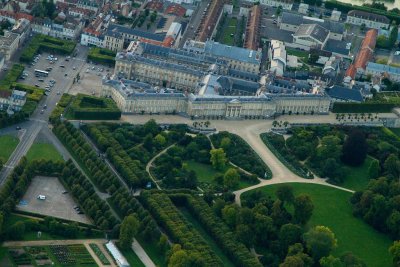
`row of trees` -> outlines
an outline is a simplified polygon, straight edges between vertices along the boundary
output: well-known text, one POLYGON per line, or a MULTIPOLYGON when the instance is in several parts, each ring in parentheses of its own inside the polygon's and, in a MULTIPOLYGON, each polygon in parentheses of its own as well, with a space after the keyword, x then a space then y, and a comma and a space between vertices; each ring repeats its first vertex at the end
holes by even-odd
MULTIPOLYGON (((208 206, 206 202, 200 198, 189 194, 177 193, 179 194, 170 194, 169 197, 173 200, 176 205, 186 207, 191 213, 202 225, 223 251, 232 261, 235 265, 245 267, 253 267, 262 266, 255 256, 238 240, 234 234, 220 218, 216 216, 212 209, 208 206)), ((266 233, 262 232, 261 234, 263 237, 266 233)))
POLYGON ((98 156, 93 150, 92 148, 86 141, 82 134, 71 123, 64 121, 66 122, 58 122, 54 128, 53 127, 53 131, 58 138, 68 147, 72 154, 74 154, 76 159, 85 165, 86 169, 92 180, 101 191, 106 192, 111 192, 111 193, 120 187, 120 182, 116 176, 112 173, 108 167, 98 156))
MULTIPOLYGON (((181 245, 183 250, 190 257, 187 257, 188 261, 185 265, 178 265, 181 266, 224 266, 222 262, 200 234, 194 229, 180 213, 166 194, 158 191, 156 192, 150 192, 146 191, 141 194, 141 198, 144 204, 158 222, 166 231, 173 241, 181 245)), ((172 255, 171 258, 177 257, 172 255)), ((180 255, 183 252, 179 252, 180 255)))
POLYGON ((92 185, 88 179, 76 168, 71 160, 68 160, 63 170, 60 177, 65 183, 68 186, 74 197, 81 205, 83 209, 99 228, 106 230, 112 229, 115 224, 117 224, 117 220, 112 213, 109 207, 105 201, 99 198, 92 185))
POLYGON ((227 132, 219 132, 221 133, 211 135, 210 138, 216 148, 223 148, 229 160, 233 163, 247 171, 255 174, 259 177, 264 178, 271 178, 272 174, 269 168, 244 140, 238 136, 234 134, 227 132))

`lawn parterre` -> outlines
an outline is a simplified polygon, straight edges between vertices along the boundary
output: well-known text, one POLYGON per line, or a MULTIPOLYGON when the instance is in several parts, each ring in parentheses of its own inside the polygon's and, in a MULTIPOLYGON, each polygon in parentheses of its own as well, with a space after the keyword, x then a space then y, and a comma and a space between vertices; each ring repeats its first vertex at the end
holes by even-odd
MULTIPOLYGON (((313 203, 315 207, 310 221, 308 226, 323 225, 328 226, 334 233, 338 241, 338 248, 333 251, 333 255, 338 256, 347 251, 351 251, 366 262, 368 266, 391 266, 391 261, 388 249, 392 242, 387 236, 379 233, 365 223, 360 219, 354 217, 352 213, 352 208, 349 200, 351 193, 320 185, 293 183, 289 185, 291 186, 296 194, 307 194, 311 196, 313 203)), ((257 190, 267 194, 274 198, 276 189, 281 185, 270 185, 257 190)), ((242 194, 242 199, 246 198, 249 192, 242 194)))
POLYGON ((78 94, 73 100, 69 108, 69 114, 71 114, 71 119, 94 120, 118 120, 121 116, 121 112, 118 108, 113 100, 109 98, 103 98, 85 95, 83 94, 78 94))
POLYGON ((4 136, 0 136, 0 161, 5 162, 7 162, 8 159, 17 146, 19 142, 19 139, 16 137, 9 135, 2 135, 4 136))
POLYGON ((93 243, 92 243, 88 245, 90 246, 90 247, 97 256, 103 265, 110 265, 110 263, 109 261, 101 250, 97 244, 93 243))
POLYGON ((72 54, 76 46, 76 42, 68 40, 63 40, 45 35, 37 34, 31 40, 29 44, 25 49, 22 54, 20 58, 21 62, 29 63, 34 59, 35 55, 43 51, 47 52, 67 55, 72 54))
POLYGON ((28 160, 28 161, 39 160, 48 160, 59 161, 63 161, 63 159, 61 155, 52 144, 46 143, 34 143, 31 147, 26 156, 28 160))

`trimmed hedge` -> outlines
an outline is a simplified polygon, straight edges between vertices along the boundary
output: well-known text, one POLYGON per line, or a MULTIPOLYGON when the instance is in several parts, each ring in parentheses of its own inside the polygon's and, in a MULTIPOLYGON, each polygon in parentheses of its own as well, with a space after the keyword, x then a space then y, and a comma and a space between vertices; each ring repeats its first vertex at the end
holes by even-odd
POLYGON ((400 104, 390 103, 367 103, 369 102, 363 103, 347 103, 337 102, 333 104, 332 112, 335 113, 389 113, 391 112, 393 108, 398 107, 400 106, 400 104))
POLYGON ((105 64, 110 66, 114 66, 116 53, 110 50, 102 48, 94 47, 89 50, 88 59, 94 62, 101 64, 105 64))
POLYGON ((34 102, 39 102, 42 98, 44 94, 45 90, 41 88, 37 88, 37 87, 24 84, 20 83, 13 83, 12 86, 12 88, 18 90, 27 92, 27 100, 36 101, 34 102))
POLYGON ((199 266, 211 266, 215 267, 224 266, 223 262, 219 258, 203 238, 183 216, 174 205, 171 200, 166 194, 159 191, 152 192, 144 191, 140 196, 144 203, 144 204, 156 220, 171 237, 173 241, 181 244, 182 248, 187 251, 191 258, 195 257, 199 264, 199 266))
POLYGON ((400 15, 394 12, 382 10, 364 6, 361 6, 356 4, 352 5, 353 4, 340 2, 333 0, 329 0, 325 2, 325 8, 334 10, 335 8, 340 11, 347 14, 349 11, 354 10, 359 10, 385 16, 391 20, 392 21, 396 21, 396 25, 400 23, 400 15))
POLYGON ((109 98, 102 98, 80 94, 78 94, 75 98, 70 107, 71 114, 73 119, 90 120, 119 120, 121 116, 121 112, 118 108, 113 100, 109 98))
POLYGON ((177 194, 170 194, 169 196, 175 204, 184 205, 190 212, 201 224, 218 245, 235 264, 236 266, 249 267, 261 267, 262 265, 252 253, 247 249, 245 245, 240 242, 236 239, 235 235, 229 228, 214 212, 207 204, 204 200, 199 197, 188 194, 179 193, 177 194))
POLYGON ((10 70, 7 73, 3 80, 0 81, 0 86, 4 87, 4 88, 4 89, 8 89, 11 87, 12 83, 16 82, 17 80, 22 74, 24 70, 24 66, 20 64, 14 64, 10 70), (5 87, 9 87, 7 88, 5 88, 5 87))
POLYGON ((66 54, 71 54, 74 50, 76 45, 75 41, 63 40, 45 35, 38 34, 33 37, 28 45, 23 52, 20 58, 21 62, 29 63, 34 59, 35 55, 42 51, 53 53, 66 54))
POLYGON ((56 121, 60 119, 61 114, 63 114, 65 110, 65 109, 70 103, 73 100, 74 96, 64 93, 61 98, 57 105, 53 110, 49 117, 49 121, 52 123, 56 123, 56 121))

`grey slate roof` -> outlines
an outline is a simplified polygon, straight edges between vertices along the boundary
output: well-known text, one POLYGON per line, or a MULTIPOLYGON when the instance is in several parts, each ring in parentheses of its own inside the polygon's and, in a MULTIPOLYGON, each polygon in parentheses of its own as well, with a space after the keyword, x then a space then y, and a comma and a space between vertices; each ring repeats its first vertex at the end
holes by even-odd
POLYGON ((326 43, 323 49, 330 52, 335 53, 342 55, 349 55, 350 49, 349 50, 346 46, 346 42, 337 40, 329 39, 326 43))
POLYGON ((308 17, 300 14, 288 12, 287 11, 282 13, 281 20, 282 23, 294 25, 309 24, 317 24, 334 33, 342 34, 345 30, 344 24, 342 23, 337 22, 328 20, 324 20, 313 18, 308 17))
POLYGON ((387 24, 391 23, 390 22, 390 20, 385 16, 368 12, 357 10, 350 10, 347 15, 350 16, 364 19, 372 21, 379 22, 387 24))
POLYGON ((107 30, 105 35, 119 38, 121 37, 123 33, 136 36, 161 42, 165 39, 165 34, 156 34, 140 30, 134 29, 120 25, 114 24, 110 24, 110 25, 107 30))
POLYGON ((363 98, 361 92, 358 90, 350 89, 345 87, 334 85, 336 86, 330 87, 332 88, 327 89, 327 94, 331 97, 337 99, 354 102, 362 102, 363 100, 363 98))
POLYGON ((205 53, 208 54, 220 57, 227 58, 238 61, 254 64, 260 64, 261 58, 261 53, 257 51, 247 49, 233 46, 230 46, 216 42, 212 41, 207 41, 205 44, 205 53))
POLYGON ((303 24, 301 25, 300 25, 294 36, 309 36, 317 40, 322 43, 325 41, 329 34, 329 31, 323 27, 317 24, 303 24))

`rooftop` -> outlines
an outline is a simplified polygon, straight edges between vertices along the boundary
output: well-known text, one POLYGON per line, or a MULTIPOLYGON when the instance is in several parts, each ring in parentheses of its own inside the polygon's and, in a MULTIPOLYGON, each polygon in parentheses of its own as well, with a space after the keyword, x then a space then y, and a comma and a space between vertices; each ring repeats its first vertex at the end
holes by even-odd
POLYGON ((204 49, 205 53, 220 57, 243 62, 254 64, 260 64, 261 58, 261 53, 257 51, 233 46, 230 46, 216 42, 212 41, 206 41, 204 49))
POLYGON ((400 75, 400 68, 398 67, 393 67, 389 65, 375 63, 373 62, 368 62, 366 67, 367 69, 372 70, 378 72, 392 74, 400 75))
POLYGON ((317 40, 322 43, 325 42, 325 41, 329 34, 329 31, 323 27, 317 24, 301 24, 298 29, 294 35, 297 36, 309 36, 317 40))
POLYGON ((300 14, 288 12, 286 11, 282 13, 281 20, 282 23, 294 25, 309 24, 317 24, 332 32, 342 34, 345 32, 345 28, 343 23, 341 23, 329 20, 325 20, 311 17, 304 16, 300 14))
POLYGON ((328 95, 333 98, 347 101, 358 102, 362 102, 363 100, 363 98, 361 92, 358 90, 351 89, 344 87, 335 85, 335 86, 332 87, 326 90, 328 95))
POLYGON ((390 22, 390 20, 385 16, 367 12, 359 10, 350 10, 347 15, 372 21, 379 22, 387 24, 391 23, 390 22))
POLYGON ((120 25, 114 24, 110 24, 106 33, 106 35, 115 37, 120 38, 122 34, 126 34, 141 37, 147 39, 157 41, 162 43, 165 38, 165 34, 156 34, 140 30, 134 29, 120 25))

